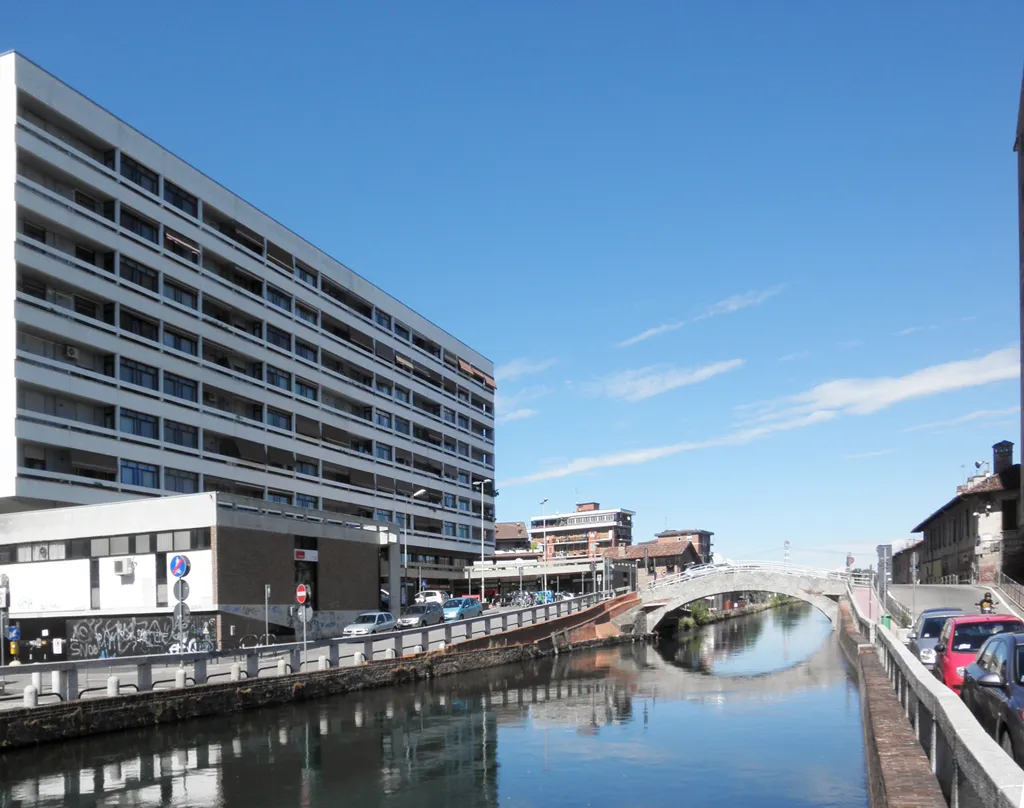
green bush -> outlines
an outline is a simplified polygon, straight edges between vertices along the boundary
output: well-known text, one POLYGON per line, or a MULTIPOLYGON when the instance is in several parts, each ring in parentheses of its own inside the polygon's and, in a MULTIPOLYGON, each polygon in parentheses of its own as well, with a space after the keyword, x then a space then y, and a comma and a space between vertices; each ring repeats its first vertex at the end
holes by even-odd
POLYGON ((689 605, 692 620, 698 626, 706 625, 709 621, 710 617, 710 610, 705 600, 700 600, 694 602, 689 605))

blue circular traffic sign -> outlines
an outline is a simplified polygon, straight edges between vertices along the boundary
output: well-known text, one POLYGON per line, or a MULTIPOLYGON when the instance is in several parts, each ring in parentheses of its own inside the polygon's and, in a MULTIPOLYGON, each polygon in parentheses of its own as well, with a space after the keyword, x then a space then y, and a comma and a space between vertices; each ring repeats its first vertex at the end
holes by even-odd
POLYGON ((12 642, 19 641, 21 636, 20 627, 16 626, 8 626, 8 640, 12 642))
POLYGON ((175 555, 170 562, 170 570, 172 575, 177 578, 184 578, 189 574, 190 568, 190 562, 187 556, 183 555, 175 555))

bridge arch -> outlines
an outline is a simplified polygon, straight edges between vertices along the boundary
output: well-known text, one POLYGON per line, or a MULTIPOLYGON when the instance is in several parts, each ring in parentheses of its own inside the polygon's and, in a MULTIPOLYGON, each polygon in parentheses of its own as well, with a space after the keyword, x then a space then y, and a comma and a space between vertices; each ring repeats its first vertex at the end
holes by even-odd
POLYGON ((845 578, 833 573, 775 566, 751 564, 745 565, 699 568, 659 582, 640 593, 647 619, 647 630, 652 632, 668 614, 692 602, 703 598, 735 592, 754 591, 772 592, 805 601, 824 613, 836 630, 839 624, 838 598, 846 591, 845 578))

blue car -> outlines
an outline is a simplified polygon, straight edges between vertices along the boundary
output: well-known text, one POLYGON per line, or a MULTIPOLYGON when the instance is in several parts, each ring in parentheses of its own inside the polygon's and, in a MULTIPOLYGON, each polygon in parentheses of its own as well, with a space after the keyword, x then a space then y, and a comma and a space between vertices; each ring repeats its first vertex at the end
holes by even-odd
POLYGON ((481 616, 484 611, 480 602, 473 598, 451 598, 443 604, 444 620, 448 622, 481 616))

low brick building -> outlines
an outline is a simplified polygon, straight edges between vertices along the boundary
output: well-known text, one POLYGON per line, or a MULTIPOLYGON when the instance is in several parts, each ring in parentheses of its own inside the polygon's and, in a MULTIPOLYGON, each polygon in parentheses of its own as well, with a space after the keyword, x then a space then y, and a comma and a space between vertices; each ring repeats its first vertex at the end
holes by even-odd
POLYGON ((612 548, 604 552, 604 557, 610 559, 623 559, 633 561, 638 569, 638 583, 642 585, 655 577, 680 571, 694 565, 702 563, 698 552, 692 541, 672 538, 661 538, 627 547, 612 548))

